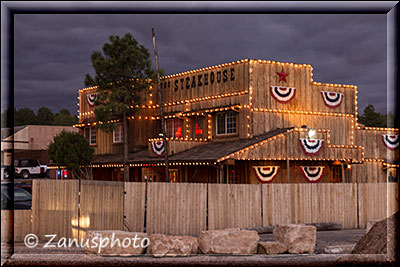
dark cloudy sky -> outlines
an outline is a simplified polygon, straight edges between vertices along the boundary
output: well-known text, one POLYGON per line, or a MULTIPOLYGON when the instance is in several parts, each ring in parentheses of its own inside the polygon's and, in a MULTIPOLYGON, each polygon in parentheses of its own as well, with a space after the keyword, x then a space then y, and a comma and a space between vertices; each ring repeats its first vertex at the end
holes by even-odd
POLYGON ((160 67, 170 74, 212 65, 248 58, 311 64, 314 69, 314 80, 319 82, 340 83, 358 85, 359 113, 369 103, 374 104, 378 111, 386 113, 387 107, 386 77, 387 73, 387 23, 386 15, 374 14, 370 15, 356 14, 226 14, 222 15, 180 14, 16 14, 14 22, 15 76, 15 104, 16 108, 27 107, 36 110, 41 106, 49 106, 55 113, 64 107, 75 114, 77 109, 77 91, 84 86, 84 74, 92 71, 90 56, 94 50, 100 50, 110 35, 122 35, 129 32, 142 44, 150 50, 154 62, 151 39, 151 27, 155 27, 159 54, 160 67))

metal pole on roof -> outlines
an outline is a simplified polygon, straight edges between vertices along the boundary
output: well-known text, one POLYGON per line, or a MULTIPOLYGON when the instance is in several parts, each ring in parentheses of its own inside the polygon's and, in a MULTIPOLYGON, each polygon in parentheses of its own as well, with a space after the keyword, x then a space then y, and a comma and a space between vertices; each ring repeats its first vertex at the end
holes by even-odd
POLYGON ((165 181, 169 183, 169 170, 168 151, 168 147, 166 137, 165 120, 164 116, 163 103, 162 93, 160 79, 158 56, 156 44, 154 28, 152 28, 152 39, 155 57, 155 61, 157 76, 158 88, 160 104, 161 114, 161 123, 162 133, 163 143, 165 147, 164 157, 165 161, 165 181))

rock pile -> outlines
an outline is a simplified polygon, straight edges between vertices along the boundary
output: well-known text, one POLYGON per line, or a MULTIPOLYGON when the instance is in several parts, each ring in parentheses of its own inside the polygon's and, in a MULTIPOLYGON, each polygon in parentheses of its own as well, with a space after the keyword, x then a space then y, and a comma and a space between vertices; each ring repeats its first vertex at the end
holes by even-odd
POLYGON ((396 245, 397 240, 396 235, 400 234, 397 229, 398 221, 398 212, 388 218, 374 223, 370 230, 362 237, 356 245, 351 253, 354 254, 381 254, 394 253, 394 249, 398 246, 396 245), (387 248, 389 244, 389 249, 387 248))
POLYGON ((259 242, 260 238, 256 230, 243 230, 239 228, 233 228, 218 230, 212 230, 202 231, 199 237, 187 236, 175 236, 159 234, 153 234, 149 236, 144 233, 129 232, 116 230, 117 231, 88 231, 86 235, 87 239, 98 241, 107 238, 110 242, 99 250, 99 248, 85 247, 86 253, 93 253, 101 255, 120 255, 124 256, 144 254, 152 255, 156 257, 173 256, 187 256, 200 253, 209 254, 248 255, 259 253, 262 254, 301 253, 314 253, 316 238, 316 227, 303 224, 287 224, 275 226, 273 232, 275 241, 271 242, 259 242), (116 241, 114 246, 109 245, 117 239, 121 241, 121 246, 116 241), (143 247, 142 240, 147 240, 145 248, 143 247), (138 240, 135 248, 133 240, 138 240))

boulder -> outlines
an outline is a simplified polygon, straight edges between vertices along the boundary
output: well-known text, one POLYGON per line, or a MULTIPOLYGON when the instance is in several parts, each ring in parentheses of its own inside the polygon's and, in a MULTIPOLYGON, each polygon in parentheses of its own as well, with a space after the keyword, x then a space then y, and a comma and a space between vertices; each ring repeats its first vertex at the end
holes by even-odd
POLYGON ((258 233, 256 231, 246 230, 242 230, 239 228, 231 228, 227 229, 219 230, 214 230, 202 231, 199 238, 199 247, 202 252, 206 254, 221 254, 244 255, 248 255, 257 253, 257 249, 258 245, 259 237, 258 233))
POLYGON ((276 225, 274 229, 273 233, 275 240, 284 244, 288 247, 288 252, 294 254, 314 253, 316 242, 316 227, 303 224, 284 224, 282 225, 276 225))
POLYGON ((279 254, 284 253, 288 251, 288 249, 286 245, 280 242, 269 241, 267 242, 259 242, 258 247, 258 253, 261 254, 279 254))
POLYGON ((83 242, 87 242, 87 246, 83 246, 86 253, 92 253, 102 255, 122 255, 126 256, 144 254, 145 249, 148 245, 147 234, 138 232, 131 232, 116 230, 91 230, 86 233, 86 238, 83 242), (146 238, 145 240, 142 239, 146 238))
POLYGON ((197 254, 198 250, 198 238, 190 236, 171 236, 160 234, 153 234, 149 236, 150 243, 147 249, 147 254, 151 254, 157 257, 170 256, 185 256, 193 254, 197 254))

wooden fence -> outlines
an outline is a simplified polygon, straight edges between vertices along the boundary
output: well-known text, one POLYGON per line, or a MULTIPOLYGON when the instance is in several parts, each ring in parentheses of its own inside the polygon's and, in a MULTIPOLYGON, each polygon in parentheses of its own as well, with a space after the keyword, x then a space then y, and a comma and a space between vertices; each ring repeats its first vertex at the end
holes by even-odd
POLYGON ((206 230, 206 218, 207 212, 206 208, 207 194, 207 184, 181 183, 172 184, 166 183, 148 183, 147 202, 148 207, 146 219, 146 232, 151 233, 159 233, 175 235, 198 235, 201 230, 206 230))
POLYGON ((56 180, 33 180, 32 189, 32 231, 41 239, 45 239, 44 235, 57 234, 56 241, 61 237, 77 237, 78 221, 79 181, 73 180, 66 180, 62 181, 56 180))
MULTIPOLYGON (((340 222, 345 229, 356 228, 365 228, 367 221, 386 218, 398 210, 398 183, 379 183, 357 184, 353 183, 329 184, 265 184, 261 185, 239 184, 148 183, 89 181, 82 181, 79 187, 79 181, 33 180, 33 211, 15 211, 15 241, 22 241, 24 236, 31 231, 41 238, 46 234, 57 234, 58 238, 63 237, 83 238, 87 230, 119 230, 176 235, 197 235, 203 230, 220 229, 232 227, 248 227, 267 226, 286 223, 340 222), (33 222, 30 227, 30 216, 33 222)), ((3 210, 2 213, 2 225, 6 225, 6 217, 3 221, 3 210)))

